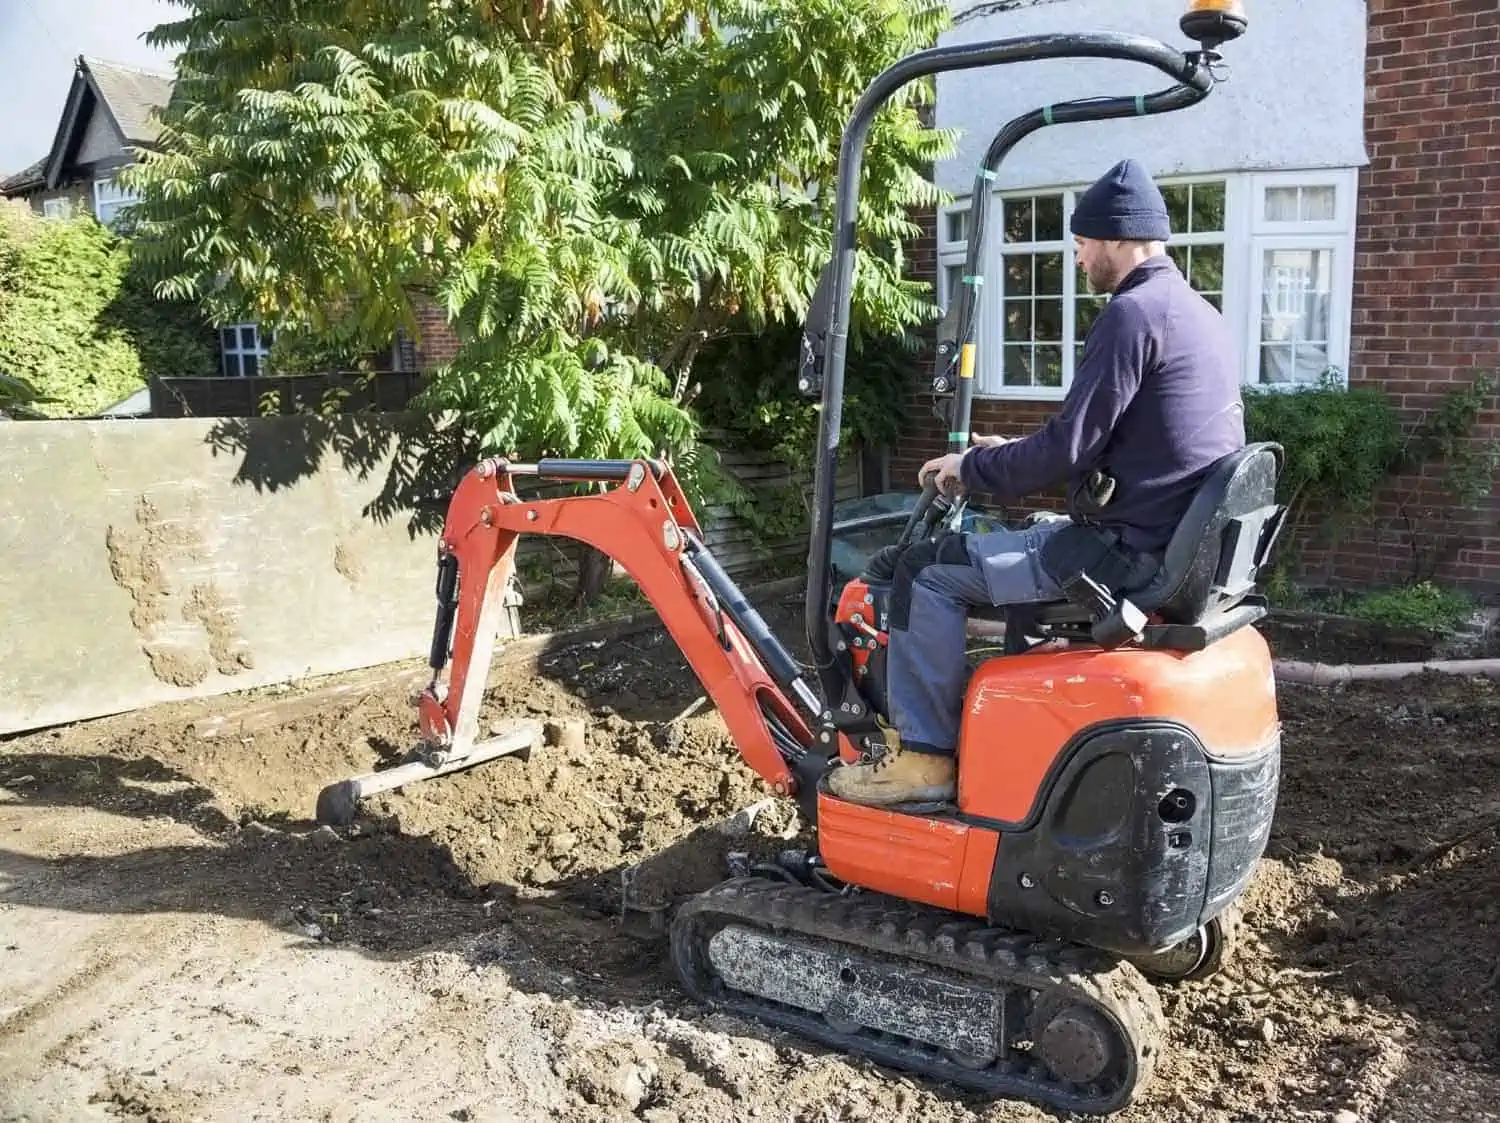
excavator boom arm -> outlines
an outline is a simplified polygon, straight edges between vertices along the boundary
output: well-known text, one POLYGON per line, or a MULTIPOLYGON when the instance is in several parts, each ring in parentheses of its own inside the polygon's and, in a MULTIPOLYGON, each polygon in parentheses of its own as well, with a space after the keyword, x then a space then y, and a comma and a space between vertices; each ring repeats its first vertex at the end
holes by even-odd
POLYGON ((618 562, 639 585, 723 717, 741 756, 779 794, 794 795, 799 784, 792 768, 812 744, 813 734, 793 698, 814 718, 823 705, 802 679, 800 669, 702 543, 702 532, 675 477, 667 465, 649 460, 544 460, 529 465, 488 458, 469 471, 453 493, 439 546, 438 607, 430 660, 435 676, 419 702, 424 741, 459 756, 474 744, 496 635, 521 533, 561 536, 584 542, 618 562), (526 501, 515 494, 512 481, 517 477, 616 484, 601 494, 526 501), (438 679, 452 658, 446 689, 438 679))

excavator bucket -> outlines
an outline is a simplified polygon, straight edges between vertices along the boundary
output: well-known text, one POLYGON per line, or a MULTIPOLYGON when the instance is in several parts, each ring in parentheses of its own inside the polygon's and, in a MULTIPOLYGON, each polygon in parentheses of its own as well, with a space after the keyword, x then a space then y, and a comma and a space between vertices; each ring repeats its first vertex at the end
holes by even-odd
POLYGON ((464 754, 418 749, 411 760, 395 767, 368 773, 339 781, 324 787, 317 800, 316 817, 321 824, 344 826, 352 822, 361 801, 372 795, 470 768, 502 756, 515 755, 525 761, 544 736, 541 721, 524 719, 497 724, 492 738, 474 743, 464 754))

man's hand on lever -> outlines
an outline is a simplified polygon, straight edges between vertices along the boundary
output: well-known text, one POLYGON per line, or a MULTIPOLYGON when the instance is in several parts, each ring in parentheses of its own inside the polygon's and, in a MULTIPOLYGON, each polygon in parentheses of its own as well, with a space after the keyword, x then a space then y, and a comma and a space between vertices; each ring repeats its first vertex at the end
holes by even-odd
MULTIPOLYGON (((963 493, 964 489, 960 475, 960 467, 964 453, 950 453, 930 460, 923 465, 918 474, 919 486, 925 487, 928 477, 935 473, 938 490, 952 499, 963 493)), ((983 436, 972 434, 971 439, 975 448, 996 447, 1020 439, 995 435, 983 436)))
POLYGON ((927 461, 918 472, 918 484, 925 489, 929 476, 936 475, 935 483, 939 492, 951 498, 961 495, 964 488, 958 471, 964 454, 958 453, 950 453, 927 461))

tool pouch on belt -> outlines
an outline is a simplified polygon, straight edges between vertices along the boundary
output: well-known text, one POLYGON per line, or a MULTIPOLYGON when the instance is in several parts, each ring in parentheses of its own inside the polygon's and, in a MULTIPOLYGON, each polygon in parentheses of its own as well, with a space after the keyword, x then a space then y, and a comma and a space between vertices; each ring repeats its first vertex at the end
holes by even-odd
POLYGON ((1039 561, 1044 571, 1065 590, 1080 575, 1085 574, 1113 596, 1127 588, 1138 574, 1140 559, 1132 552, 1121 546, 1114 532, 1097 526, 1073 523, 1050 534, 1039 549, 1039 561))

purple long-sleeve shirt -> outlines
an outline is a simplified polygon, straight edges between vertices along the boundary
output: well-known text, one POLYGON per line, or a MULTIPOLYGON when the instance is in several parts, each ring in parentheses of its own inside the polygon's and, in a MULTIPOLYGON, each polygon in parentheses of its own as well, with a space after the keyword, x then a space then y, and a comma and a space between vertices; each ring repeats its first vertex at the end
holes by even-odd
POLYGON ((1236 347, 1222 315, 1189 286, 1170 257, 1160 256, 1143 263, 1125 278, 1094 325, 1061 410, 1029 437, 998 446, 972 448, 964 457, 960 472, 965 488, 1010 502, 1067 481, 1069 512, 1076 521, 1086 520, 1079 494, 1090 472, 1101 468, 1117 480, 1114 498, 1104 510, 1087 520, 1117 530, 1128 548, 1153 552, 1166 546, 1207 467, 1246 444, 1236 347))

